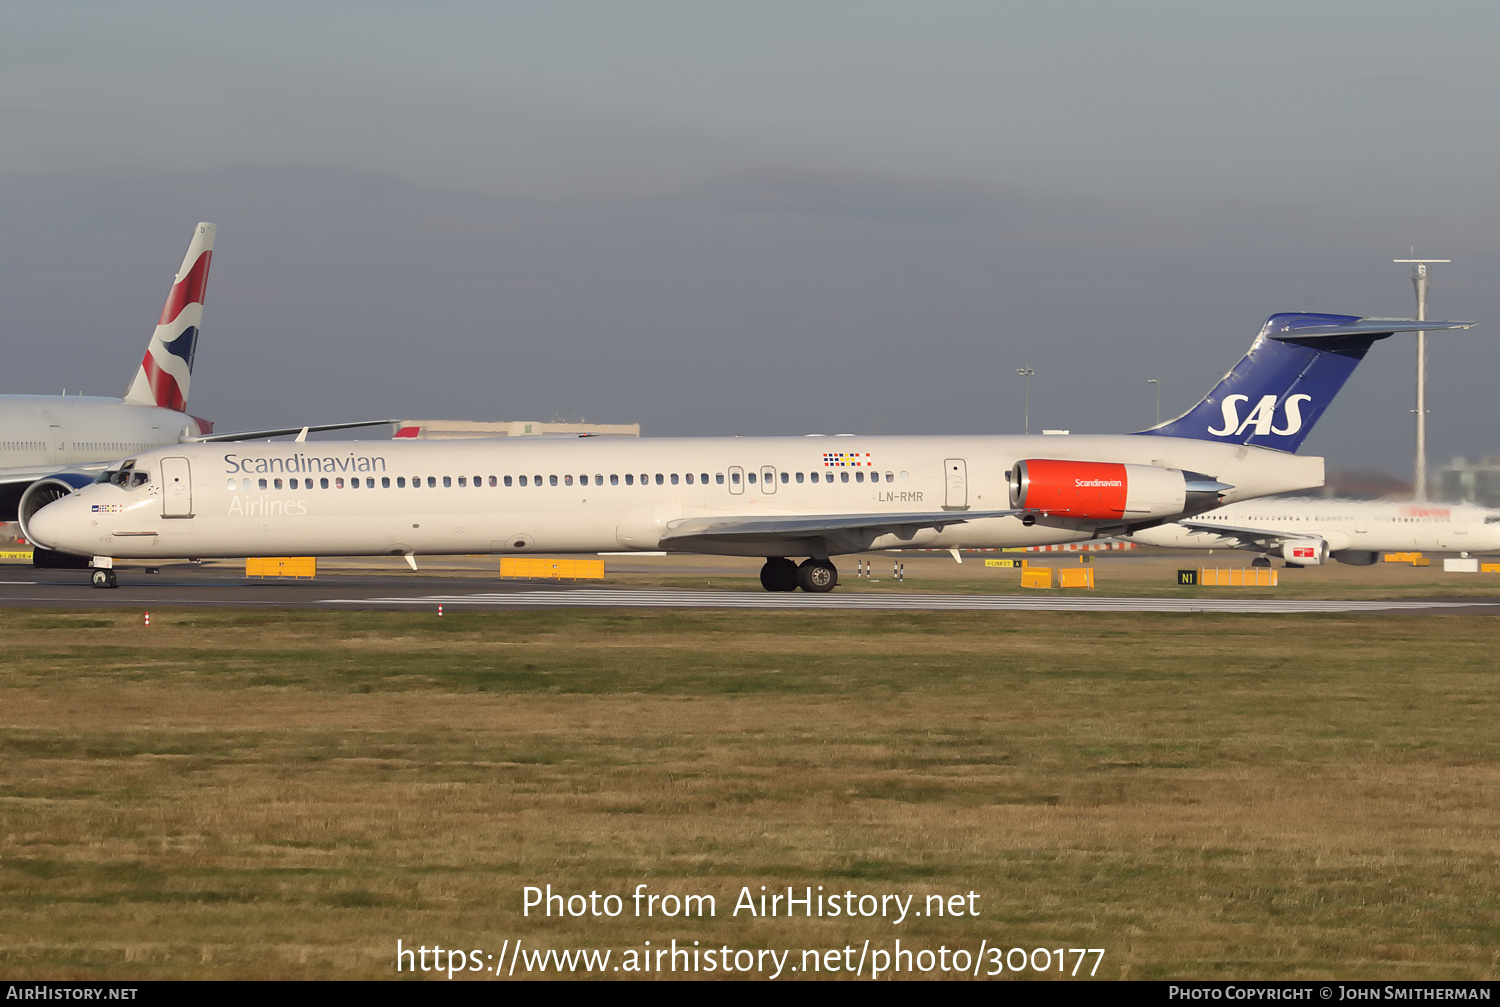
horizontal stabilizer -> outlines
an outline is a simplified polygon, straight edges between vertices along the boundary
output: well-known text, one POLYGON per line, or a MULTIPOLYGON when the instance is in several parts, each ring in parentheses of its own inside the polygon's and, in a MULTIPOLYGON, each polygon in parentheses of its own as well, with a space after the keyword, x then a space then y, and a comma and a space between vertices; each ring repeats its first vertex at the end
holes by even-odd
POLYGON ((1455 330, 1465 330, 1479 323, 1472 321, 1451 321, 1399 319, 1363 318, 1351 323, 1332 325, 1285 326, 1268 332, 1270 338, 1286 341, 1298 341, 1308 339, 1323 339, 1344 336, 1370 336, 1381 338, 1401 332, 1455 330))

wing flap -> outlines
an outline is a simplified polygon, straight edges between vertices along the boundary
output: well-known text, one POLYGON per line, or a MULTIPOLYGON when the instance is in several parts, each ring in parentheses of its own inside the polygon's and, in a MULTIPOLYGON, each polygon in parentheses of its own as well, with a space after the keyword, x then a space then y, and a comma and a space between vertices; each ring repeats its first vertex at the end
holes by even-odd
POLYGON ((790 539, 815 538, 832 533, 866 532, 881 533, 902 529, 933 528, 939 529, 977 519, 1013 516, 1023 512, 1016 510, 990 511, 954 511, 856 514, 852 515, 796 515, 765 518, 751 518, 738 516, 687 518, 669 522, 660 540, 663 545, 690 538, 783 541, 790 539))

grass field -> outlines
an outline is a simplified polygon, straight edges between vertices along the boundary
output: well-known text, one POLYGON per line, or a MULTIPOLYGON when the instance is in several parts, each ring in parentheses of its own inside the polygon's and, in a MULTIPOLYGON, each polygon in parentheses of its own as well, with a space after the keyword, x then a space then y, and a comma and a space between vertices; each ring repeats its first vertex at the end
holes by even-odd
POLYGON ((394 977, 396 942, 498 952, 506 939, 540 947, 616 949, 697 941, 708 947, 818 949, 871 946, 1105 948, 1100 978, 1493 978, 1500 969, 1500 775, 1495 732, 1500 695, 1493 620, 1481 617, 639 612, 336 613, 200 610, 138 614, 9 611, 1 629, 0 970, 9 978, 394 977), (976 892, 979 917, 844 920, 730 917, 741 886, 918 896, 976 892), (522 887, 549 884, 561 892, 714 894, 714 919, 522 917, 522 887))

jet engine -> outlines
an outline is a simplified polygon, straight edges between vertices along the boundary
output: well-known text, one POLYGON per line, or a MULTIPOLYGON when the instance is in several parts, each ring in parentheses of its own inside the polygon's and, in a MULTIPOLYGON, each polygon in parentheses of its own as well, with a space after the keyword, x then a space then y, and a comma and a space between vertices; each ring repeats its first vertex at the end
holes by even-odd
POLYGON ((1018 461, 1010 472, 1010 497, 1013 508, 1038 511, 1046 515, 1087 520, 1146 520, 1180 515, 1188 508, 1189 496, 1211 491, 1214 496, 1230 487, 1175 470, 1149 465, 1043 459, 1018 461), (1206 485, 1216 488, 1210 491, 1201 489, 1206 485))
POLYGON ((1284 559, 1289 565, 1306 566, 1321 566, 1327 561, 1329 554, 1327 542, 1321 538, 1300 538, 1283 542, 1282 553, 1284 559))
MULTIPOLYGON (((95 477, 86 473, 66 472, 46 477, 31 483, 21 495, 18 506, 18 519, 23 536, 31 542, 31 536, 27 526, 28 520, 45 505, 63 497, 76 490, 94 482, 95 477)), ((89 557, 78 557, 39 547, 33 543, 33 566, 45 568, 87 568, 89 557)))

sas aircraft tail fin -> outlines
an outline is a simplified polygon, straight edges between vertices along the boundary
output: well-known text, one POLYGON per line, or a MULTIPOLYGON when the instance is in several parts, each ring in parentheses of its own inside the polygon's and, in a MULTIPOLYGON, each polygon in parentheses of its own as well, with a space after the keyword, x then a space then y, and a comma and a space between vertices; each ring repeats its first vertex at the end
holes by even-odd
POLYGON ((202 222, 197 225, 195 233, 168 295, 156 329, 141 364, 125 396, 125 401, 143 405, 153 405, 182 412, 186 406, 216 228, 213 223, 202 222))
POLYGON ((1199 403, 1181 416, 1138 433, 1261 446, 1295 453, 1373 343, 1399 332, 1470 328, 1475 322, 1369 318, 1345 315, 1289 312, 1274 314, 1267 320, 1248 352, 1199 403))

